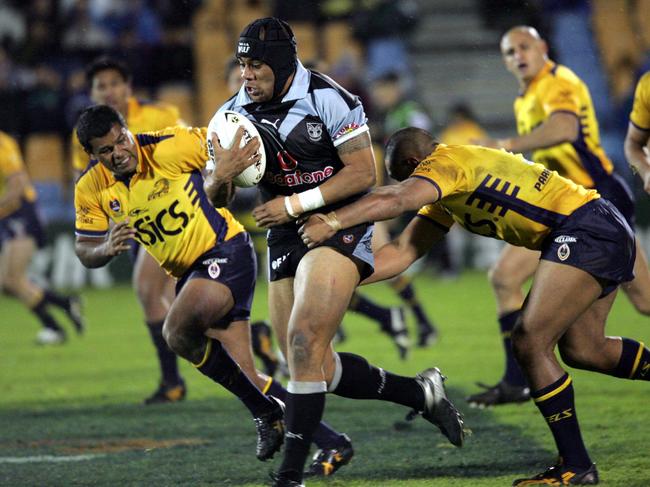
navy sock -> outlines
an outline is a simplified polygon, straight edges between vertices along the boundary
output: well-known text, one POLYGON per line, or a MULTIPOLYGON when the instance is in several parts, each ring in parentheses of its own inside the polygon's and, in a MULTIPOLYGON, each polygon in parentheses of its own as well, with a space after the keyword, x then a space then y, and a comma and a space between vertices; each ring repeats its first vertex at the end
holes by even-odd
POLYGON ((325 404, 325 392, 303 393, 293 393, 287 392, 287 398, 285 416, 285 422, 286 428, 283 460, 278 472, 283 477, 300 483, 302 480, 304 467, 309 453, 314 431, 321 419, 325 404))
POLYGON ((388 401, 417 409, 422 410, 424 402, 424 393, 421 387, 414 378, 396 375, 368 363, 365 358, 351 353, 339 353, 342 369, 341 378, 333 393, 340 396, 355 399, 372 399, 388 401))
POLYGON ((575 409, 574 392, 570 376, 567 372, 558 380, 550 385, 530 394, 544 417, 553 435, 559 454, 565 465, 582 468, 588 468, 592 462, 586 450, 581 434, 575 409))
POLYGON ((527 386, 527 381, 515 357, 512 346, 511 339, 511 333, 517 322, 521 314, 521 310, 517 310, 503 315, 499 317, 499 322, 505 358, 505 372, 502 380, 513 386, 527 386))
MULTIPOLYGON (((332 428, 325 422, 321 420, 313 434, 313 442, 320 448, 334 448, 339 446, 346 441, 345 437, 332 428)), ((281 384, 273 379, 270 379, 270 383, 265 392, 267 395, 271 395, 285 402, 287 396, 287 392, 281 384)))
POLYGON ((408 304, 415 316, 418 325, 425 325, 425 328, 431 328, 432 326, 428 318, 415 294, 415 291, 410 278, 402 276, 391 282, 391 287, 393 287, 403 301, 408 304))
POLYGON ((611 371, 611 375, 621 378, 625 378, 635 380, 650 380, 650 351, 643 343, 627 338, 622 338, 622 351, 620 360, 616 368, 611 371))
POLYGON ((390 324, 391 317, 391 313, 390 309, 376 304, 361 294, 355 292, 350 302, 349 309, 359 313, 381 323, 383 325, 390 324))
POLYGON ((70 298, 66 296, 63 296, 53 291, 49 290, 44 290, 44 297, 45 301, 65 310, 70 310, 70 298))
POLYGON ((59 332, 63 332, 63 330, 51 314, 47 311, 47 304, 44 296, 31 310, 38 318, 43 326, 52 330, 59 332))
POLYGON ((162 382, 166 385, 175 385, 180 383, 181 379, 178 368, 178 360, 176 355, 168 346, 164 339, 162 331, 164 320, 153 322, 147 322, 147 328, 150 334, 152 342, 157 352, 161 372, 162 382))
POLYGON ((269 411, 273 404, 272 400, 266 396, 251 382, 238 365, 230 356, 220 342, 212 338, 208 338, 204 357, 200 364, 193 364, 199 371, 221 385, 240 399, 249 410, 254 417, 259 417, 264 413, 269 411))

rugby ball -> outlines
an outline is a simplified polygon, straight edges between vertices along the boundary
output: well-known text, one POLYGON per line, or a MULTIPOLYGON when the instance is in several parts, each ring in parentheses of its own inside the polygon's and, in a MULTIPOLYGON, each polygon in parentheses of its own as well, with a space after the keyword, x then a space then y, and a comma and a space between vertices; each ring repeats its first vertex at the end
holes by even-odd
POLYGON ((210 140, 213 133, 216 134, 220 144, 224 149, 231 149, 237 128, 243 125, 244 133, 239 147, 243 147, 250 140, 254 137, 260 138, 260 147, 258 151, 261 157, 258 162, 248 167, 232 180, 237 187, 251 187, 259 183, 264 174, 266 166, 266 156, 259 132, 255 126, 248 118, 241 114, 234 111, 225 110, 216 113, 208 125, 208 141, 210 149, 210 159, 206 167, 209 169, 214 168, 214 153, 212 149, 210 140))

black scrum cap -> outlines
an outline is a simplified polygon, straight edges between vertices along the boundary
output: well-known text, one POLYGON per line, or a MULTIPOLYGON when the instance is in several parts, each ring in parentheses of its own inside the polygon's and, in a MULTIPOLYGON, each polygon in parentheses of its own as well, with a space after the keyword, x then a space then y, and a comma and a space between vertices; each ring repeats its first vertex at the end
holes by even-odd
POLYGON ((297 53, 295 37, 288 23, 273 17, 257 19, 245 27, 240 35, 236 52, 236 57, 245 57, 262 61, 271 67, 275 77, 273 99, 278 96, 287 80, 295 71, 297 59, 297 53))

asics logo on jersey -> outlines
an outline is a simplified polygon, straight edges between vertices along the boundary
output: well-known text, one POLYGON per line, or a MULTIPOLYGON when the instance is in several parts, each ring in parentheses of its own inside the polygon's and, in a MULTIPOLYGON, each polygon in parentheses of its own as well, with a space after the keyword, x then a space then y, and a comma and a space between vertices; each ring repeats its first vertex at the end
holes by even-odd
POLYGON ((280 120, 281 119, 275 119, 272 123, 270 120, 266 119, 261 119, 261 123, 263 124, 267 124, 273 126, 276 130, 278 129, 277 125, 280 120))
POLYGON ((159 243, 165 242, 165 236, 173 236, 179 234, 187 225, 190 219, 186 212, 176 210, 180 202, 176 199, 169 207, 160 211, 153 218, 147 215, 135 221, 133 226, 136 231, 136 239, 145 246, 150 246, 159 243))

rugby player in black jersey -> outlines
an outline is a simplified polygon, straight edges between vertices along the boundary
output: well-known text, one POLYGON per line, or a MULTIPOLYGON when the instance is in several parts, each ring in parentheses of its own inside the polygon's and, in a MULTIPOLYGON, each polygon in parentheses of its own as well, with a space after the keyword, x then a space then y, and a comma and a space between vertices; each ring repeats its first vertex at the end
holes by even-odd
MULTIPOLYGON (((234 110, 257 122, 264 132, 275 137, 264 137, 268 156, 265 176, 259 185, 265 203, 253 210, 257 224, 268 229, 269 265, 269 302, 270 318, 289 364, 291 377, 286 398, 286 427, 284 459, 273 481, 273 486, 300 486, 313 432, 323 414, 326 392, 357 399, 378 399, 408 406, 438 426, 454 445, 461 446, 464 438, 462 417, 444 394, 443 376, 437 368, 428 369, 414 378, 399 376, 369 364, 364 358, 350 353, 334 353, 330 343, 359 281, 372 273, 373 257, 371 248, 372 224, 364 223, 334 235, 317 248, 309 250, 298 235, 296 218, 313 210, 330 211, 355 201, 371 187, 375 180, 375 165, 364 110, 359 100, 323 74, 305 69, 297 58, 295 38, 288 24, 276 18, 257 19, 244 28, 237 45, 237 55, 242 70, 243 86, 220 110, 234 110)), ((206 193, 216 205, 233 191, 228 177, 236 174, 252 162, 232 157, 231 151, 223 150, 214 136, 216 173, 206 181, 206 193)))

